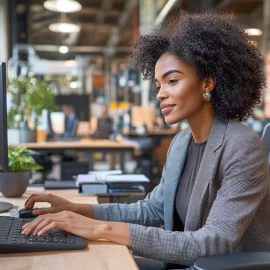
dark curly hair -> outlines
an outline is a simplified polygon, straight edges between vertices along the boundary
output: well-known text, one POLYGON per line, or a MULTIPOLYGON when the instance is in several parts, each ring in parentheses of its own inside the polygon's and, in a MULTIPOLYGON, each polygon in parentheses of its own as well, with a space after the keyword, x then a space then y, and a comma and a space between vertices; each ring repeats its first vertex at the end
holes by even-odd
POLYGON ((228 14, 218 14, 211 12, 192 14, 181 12, 179 16, 171 20, 171 22, 155 30, 149 35, 141 36, 138 41, 134 43, 134 51, 131 57, 131 62, 142 72, 144 79, 154 80, 154 71, 156 62, 163 53, 168 52, 173 53, 185 62, 193 66, 197 72, 198 76, 202 78, 207 77, 213 77, 216 81, 216 85, 212 95, 214 115, 222 121, 233 119, 240 121, 251 115, 255 104, 260 103, 261 91, 264 86, 264 76, 263 61, 259 51, 250 41, 242 26, 237 23, 232 15, 228 14))

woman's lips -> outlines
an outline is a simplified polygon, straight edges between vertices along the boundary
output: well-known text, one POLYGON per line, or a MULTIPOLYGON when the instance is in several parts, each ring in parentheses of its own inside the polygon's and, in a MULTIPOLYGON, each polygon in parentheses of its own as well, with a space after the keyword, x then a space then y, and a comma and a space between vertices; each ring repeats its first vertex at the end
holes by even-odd
POLYGON ((162 114, 166 114, 170 112, 174 107, 174 105, 170 106, 168 106, 164 108, 161 110, 162 114))

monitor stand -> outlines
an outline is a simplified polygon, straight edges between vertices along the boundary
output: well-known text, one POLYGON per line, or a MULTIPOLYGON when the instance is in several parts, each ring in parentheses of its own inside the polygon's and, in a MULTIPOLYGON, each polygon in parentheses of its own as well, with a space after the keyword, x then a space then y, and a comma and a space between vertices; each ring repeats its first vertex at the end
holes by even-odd
POLYGON ((6 212, 7 211, 13 208, 13 205, 11 203, 1 202, 0 203, 0 213, 6 212))

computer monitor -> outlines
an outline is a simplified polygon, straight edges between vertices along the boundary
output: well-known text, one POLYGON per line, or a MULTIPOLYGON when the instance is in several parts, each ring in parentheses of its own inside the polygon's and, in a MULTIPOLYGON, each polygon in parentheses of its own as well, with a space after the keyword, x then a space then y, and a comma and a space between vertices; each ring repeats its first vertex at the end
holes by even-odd
MULTIPOLYGON (((8 170, 8 151, 7 132, 7 117, 6 96, 6 64, 4 63, 0 63, 0 173, 3 172, 7 172, 8 170)), ((0 202, 0 212, 4 212, 12 208, 13 206, 14 205, 3 202, 0 202)))
POLYGON ((0 157, 0 167, 1 171, 8 171, 8 160, 7 131, 7 117, 6 96, 6 67, 5 63, 0 63, 0 150, 1 148, 0 157))

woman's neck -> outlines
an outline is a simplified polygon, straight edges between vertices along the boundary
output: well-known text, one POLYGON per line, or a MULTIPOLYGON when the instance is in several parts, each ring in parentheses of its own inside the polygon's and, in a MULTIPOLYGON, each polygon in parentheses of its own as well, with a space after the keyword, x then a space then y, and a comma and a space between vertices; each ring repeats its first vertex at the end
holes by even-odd
POLYGON ((212 109, 212 104, 207 104, 207 106, 205 106, 197 113, 189 117, 187 120, 189 124, 193 138, 195 143, 201 143, 207 141, 209 136, 210 132, 214 119, 214 115, 212 109))

